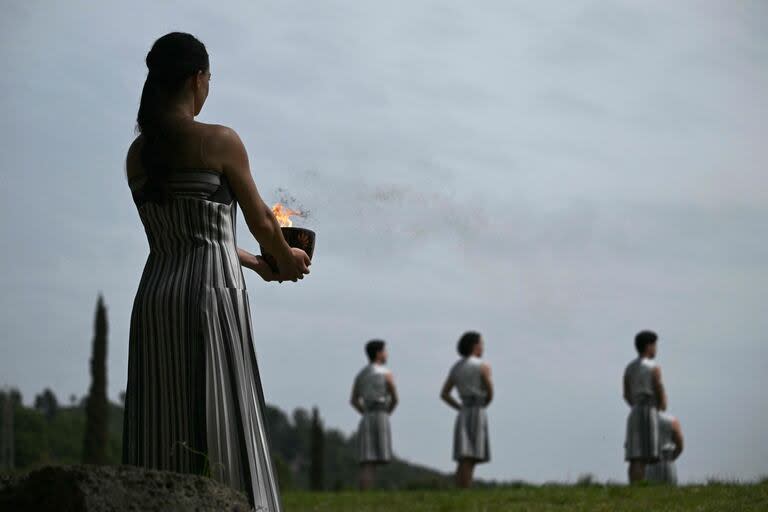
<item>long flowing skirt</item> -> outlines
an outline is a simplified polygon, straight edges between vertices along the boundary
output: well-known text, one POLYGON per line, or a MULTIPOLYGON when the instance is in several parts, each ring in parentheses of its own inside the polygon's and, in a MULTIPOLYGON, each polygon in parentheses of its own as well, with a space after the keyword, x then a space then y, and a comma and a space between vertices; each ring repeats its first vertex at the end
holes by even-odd
POLYGON ((280 498, 271 460, 264 417, 265 406, 253 343, 247 291, 238 288, 190 287, 185 289, 183 280, 163 279, 163 272, 146 272, 135 301, 131 322, 128 377, 124 426, 123 463, 150 468, 207 475, 245 493, 257 512, 281 512, 280 498))

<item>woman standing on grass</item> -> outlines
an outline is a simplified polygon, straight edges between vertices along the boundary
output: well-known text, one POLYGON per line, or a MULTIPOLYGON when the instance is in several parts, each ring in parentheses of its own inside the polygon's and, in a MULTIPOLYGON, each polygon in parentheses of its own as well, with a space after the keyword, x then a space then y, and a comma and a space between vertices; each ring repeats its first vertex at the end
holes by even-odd
POLYGON ((639 356, 628 364, 625 370, 623 382, 623 392, 624 400, 631 408, 627 420, 625 450, 625 460, 629 463, 628 471, 629 483, 635 483, 645 479, 646 466, 658 462, 660 455, 658 416, 660 411, 665 411, 667 407, 667 398, 662 381, 660 367, 655 360, 657 352, 657 334, 651 331, 642 331, 635 336, 635 348, 639 356))
POLYGON ((457 349, 461 358, 451 369, 441 392, 441 398, 450 406, 459 412, 455 423, 453 450, 453 458, 457 462, 456 483, 459 488, 469 488, 472 482, 475 465, 490 461, 490 453, 486 409, 494 397, 490 366, 482 360, 484 346, 482 337, 479 333, 471 331, 464 334, 459 341, 457 349), (458 391, 460 402, 451 395, 454 386, 458 391))
POLYGON ((390 417, 398 403, 398 396, 392 372, 386 366, 388 355, 385 342, 381 340, 370 340, 364 348, 369 362, 356 376, 353 385, 350 402, 353 408, 360 413, 361 419, 358 429, 358 459, 360 466, 360 490, 368 490, 373 486, 375 479, 375 470, 378 465, 388 464, 392 458, 392 440, 390 424, 390 417))
POLYGON ((263 394, 253 345, 249 307, 242 266, 254 271, 265 280, 295 281, 308 274, 309 258, 303 251, 288 247, 276 220, 259 195, 251 175, 246 150, 233 129, 195 121, 208 95, 211 74, 206 47, 190 34, 170 33, 157 40, 146 58, 148 70, 138 113, 139 134, 127 152, 127 170, 129 185, 148 239, 150 251, 138 289, 131 318, 128 374, 122 462, 143 467, 208 475, 245 493, 257 511, 278 512, 281 508, 265 427, 263 394), (235 236, 236 209, 239 203, 249 229, 258 242, 278 258, 279 274, 273 274, 264 260, 237 247, 235 236))

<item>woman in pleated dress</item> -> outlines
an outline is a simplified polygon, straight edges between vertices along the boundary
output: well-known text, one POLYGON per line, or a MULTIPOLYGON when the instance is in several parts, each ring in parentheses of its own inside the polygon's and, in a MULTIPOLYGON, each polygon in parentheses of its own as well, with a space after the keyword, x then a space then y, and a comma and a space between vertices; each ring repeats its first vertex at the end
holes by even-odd
POLYGON ((354 381, 350 400, 351 406, 361 414, 361 418, 358 429, 358 459, 360 466, 359 482, 361 490, 370 489, 374 483, 376 466, 389 463, 392 458, 392 438, 390 424, 390 416, 398 404, 398 397, 392 372, 386 366, 388 354, 383 340, 370 340, 364 348, 370 363, 360 370, 354 381))
POLYGON ((450 406, 458 411, 454 429, 453 458, 457 463, 456 483, 459 488, 471 487, 475 465, 490 461, 490 450, 486 409, 494 397, 490 366, 482 358, 484 347, 482 336, 476 332, 471 331, 464 334, 459 340, 457 349, 461 358, 452 367, 442 389, 441 398, 450 406), (456 400, 452 394, 453 387, 457 389, 460 400, 456 400))
POLYGON ((209 476, 245 493, 256 511, 280 512, 281 506, 266 430, 264 400, 253 343, 249 305, 242 267, 254 271, 266 281, 295 281, 308 274, 309 258, 303 251, 289 248, 272 213, 260 197, 250 172, 247 153, 237 134, 230 128, 195 121, 208 95, 211 74, 206 47, 192 35, 175 32, 157 39, 146 58, 148 69, 137 117, 139 135, 128 150, 126 163, 129 186, 148 240, 149 252, 133 306, 130 327, 128 374, 123 441, 123 463, 143 467, 209 476), (263 259, 237 247, 235 224, 238 204, 242 208, 248 228, 257 241, 278 258, 278 272, 274 273, 263 259))
POLYGON ((624 372, 623 387, 624 399, 631 409, 627 419, 625 449, 625 459, 629 464, 628 475, 631 484, 645 479, 646 466, 658 462, 660 455, 658 420, 659 411, 666 411, 667 399, 661 377, 661 369, 655 360, 658 336, 653 331, 642 331, 635 336, 635 347, 639 356, 628 364, 624 372))

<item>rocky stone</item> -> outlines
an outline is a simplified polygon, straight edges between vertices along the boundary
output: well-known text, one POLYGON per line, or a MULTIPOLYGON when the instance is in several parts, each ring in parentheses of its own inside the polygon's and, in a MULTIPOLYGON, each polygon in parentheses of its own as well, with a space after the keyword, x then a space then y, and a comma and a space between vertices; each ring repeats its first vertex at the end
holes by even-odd
POLYGON ((0 479, 0 511, 79 512, 223 512, 247 512, 251 510, 246 498, 242 493, 206 477, 162 471, 146 470, 130 466, 52 466, 33 471, 24 476, 0 479))

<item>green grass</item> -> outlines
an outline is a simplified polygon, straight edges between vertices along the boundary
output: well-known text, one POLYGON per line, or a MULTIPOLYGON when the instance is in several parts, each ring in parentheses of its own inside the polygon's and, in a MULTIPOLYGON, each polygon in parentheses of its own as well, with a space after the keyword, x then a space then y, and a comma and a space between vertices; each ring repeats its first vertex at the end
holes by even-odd
POLYGON ((641 512, 686 511, 768 511, 768 481, 758 484, 745 485, 729 484, 713 484, 675 488, 660 486, 640 486, 631 488, 626 486, 525 486, 517 488, 498 488, 485 490, 457 491, 411 491, 358 493, 354 492, 324 493, 290 492, 283 495, 286 512, 490 512, 513 511, 637 511, 641 512))

